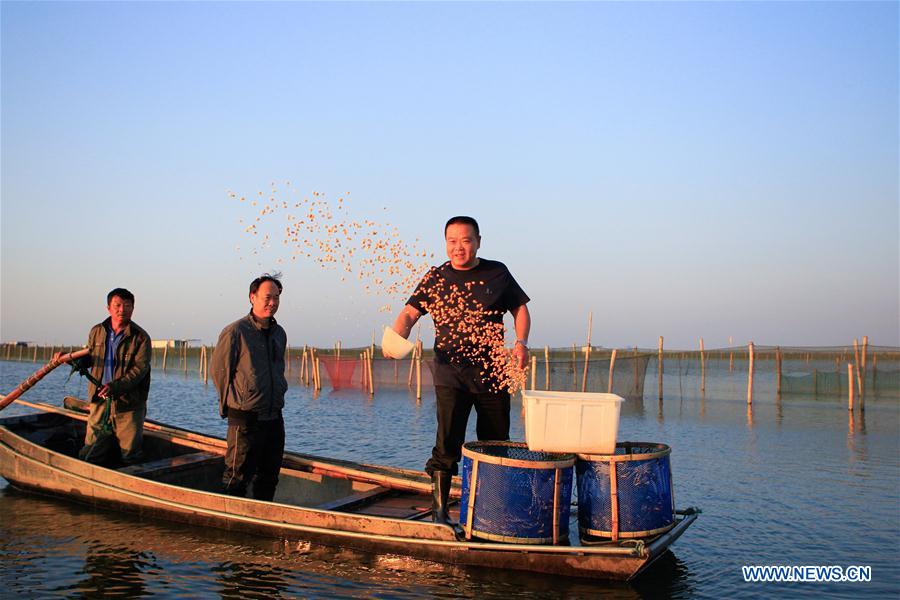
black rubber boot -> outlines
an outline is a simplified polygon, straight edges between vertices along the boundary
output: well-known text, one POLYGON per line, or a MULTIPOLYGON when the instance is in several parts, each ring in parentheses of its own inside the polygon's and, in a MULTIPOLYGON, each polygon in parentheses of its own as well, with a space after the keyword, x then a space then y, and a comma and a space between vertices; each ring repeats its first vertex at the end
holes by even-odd
POLYGON ((447 509, 452 476, 450 472, 437 470, 432 472, 431 476, 432 486, 432 522, 451 525, 448 514, 447 509))

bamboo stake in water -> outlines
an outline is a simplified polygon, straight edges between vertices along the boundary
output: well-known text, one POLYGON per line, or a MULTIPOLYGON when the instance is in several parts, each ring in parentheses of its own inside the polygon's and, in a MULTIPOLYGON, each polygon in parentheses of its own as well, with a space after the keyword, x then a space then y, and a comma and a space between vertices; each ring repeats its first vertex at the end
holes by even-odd
POLYGON ((782 379, 782 355, 779 347, 777 345, 776 350, 776 394, 780 397, 781 393, 782 379))
POLYGON ((531 370, 531 390, 535 392, 536 386, 536 369, 537 359, 536 355, 531 355, 531 362, 530 366, 531 370))
POLYGON ((410 364, 408 376, 408 388, 411 388, 412 384, 415 366, 419 345, 417 340, 414 346, 410 358, 410 364))
POLYGON ((285 350, 285 358, 287 365, 287 373, 291 373, 292 369, 290 352, 290 348, 288 345, 285 350))
POLYGON ((775 393, 779 396, 781 396, 781 346, 775 346, 775 393))
POLYGON ((545 390, 550 390, 550 377, 549 354, 549 346, 545 345, 544 353, 545 359, 545 390))
POLYGON ((166 340, 165 345, 163 348, 163 364, 162 366, 163 372, 166 372, 167 364, 167 360, 168 340, 167 342, 166 340))
POLYGON ((365 391, 372 395, 372 373, 370 369, 371 351, 371 347, 366 347, 364 353, 364 362, 363 367, 365 371, 366 375, 366 384, 365 391))
POLYGON ((304 370, 306 362, 306 349, 305 344, 301 354, 300 365, 298 375, 298 380, 302 385, 304 382, 304 370))
POLYGON ((754 362, 754 345, 751 341, 748 346, 749 354, 748 380, 747 393, 747 403, 752 404, 753 388, 754 362))
POLYGON ((852 411, 854 403, 854 394, 853 375, 853 371, 854 371, 852 363, 847 362, 848 380, 848 410, 852 411))
POLYGON ((632 390, 631 393, 635 396, 638 392, 638 365, 637 356, 638 354, 636 345, 633 348, 632 360, 633 372, 632 390))
POLYGON ((877 353, 873 352, 873 389, 877 389, 876 380, 877 382, 877 353))
POLYGON ((866 386, 867 362, 868 336, 863 336, 862 340, 861 367, 862 372, 860 379, 861 383, 860 400, 860 404, 862 405, 864 401, 865 391, 866 386))
POLYGON ((320 360, 318 356, 316 356, 315 364, 316 386, 316 391, 321 391, 321 381, 320 364, 320 360))
POLYGON ((658 345, 658 394, 659 400, 663 400, 663 377, 664 369, 663 354, 664 340, 663 336, 659 336, 658 345))
POLYGON ((607 393, 612 393, 613 387, 613 383, 615 363, 616 362, 617 350, 613 348, 610 360, 608 379, 608 388, 607 393))
MULTIPOLYGON (((858 389, 861 395, 860 367, 860 362, 859 347, 858 340, 854 338, 853 342, 854 356, 854 363, 856 379, 856 384, 858 389)), ((850 380, 847 385, 852 385, 854 380, 850 380)))
MULTIPOLYGON (((421 389, 422 385, 421 370, 421 364, 422 360, 421 355, 421 350, 416 353, 417 357, 415 362, 416 366, 416 397, 417 401, 421 400, 421 389)), ((418 347, 421 348, 421 344, 419 341, 418 347)))
POLYGON ((368 367, 368 374, 370 385, 370 396, 374 396, 375 389, 374 382, 373 366, 374 356, 374 350, 369 354, 368 367))
POLYGON ((577 365, 577 357, 576 346, 573 342, 572 349, 572 361, 573 385, 573 392, 577 387, 577 371, 576 373, 577 365))
POLYGON ((699 339, 700 347, 701 376, 701 393, 705 392, 705 361, 704 342, 702 337, 699 339))
POLYGON ((592 310, 589 314, 589 322, 587 342, 585 353, 585 359, 581 391, 583 394, 586 390, 586 384, 588 372, 591 349, 592 320, 592 310))

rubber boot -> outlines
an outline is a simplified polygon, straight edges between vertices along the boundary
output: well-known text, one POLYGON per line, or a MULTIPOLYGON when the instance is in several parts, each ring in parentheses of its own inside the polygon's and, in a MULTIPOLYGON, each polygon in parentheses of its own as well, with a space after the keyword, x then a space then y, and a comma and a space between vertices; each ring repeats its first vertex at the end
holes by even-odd
POLYGON ((437 470, 432 472, 431 476, 432 486, 432 522, 451 525, 448 514, 447 509, 452 476, 450 472, 437 470))

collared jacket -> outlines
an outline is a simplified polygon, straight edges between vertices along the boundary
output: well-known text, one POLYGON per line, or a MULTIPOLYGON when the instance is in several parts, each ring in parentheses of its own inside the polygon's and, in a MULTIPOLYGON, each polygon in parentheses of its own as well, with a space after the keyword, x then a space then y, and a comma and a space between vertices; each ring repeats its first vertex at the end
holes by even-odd
MULTIPOLYGON (((132 321, 125 328, 123 338, 117 347, 113 379, 108 383, 110 394, 115 400, 116 411, 127 412, 146 405, 149 393, 151 377, 151 339, 147 332, 132 321)), ((98 381, 102 381, 108 333, 111 325, 111 317, 92 327, 89 334, 88 343, 91 361, 91 373, 98 381)), ((101 402, 96 395, 97 387, 89 381, 87 394, 91 402, 101 402)))
POLYGON ((251 313, 227 326, 222 330, 211 358, 210 373, 219 397, 220 416, 225 419, 228 415, 228 408, 255 413, 262 419, 280 417, 288 384, 284 374, 287 339, 285 331, 272 317, 268 333, 261 326, 251 313))

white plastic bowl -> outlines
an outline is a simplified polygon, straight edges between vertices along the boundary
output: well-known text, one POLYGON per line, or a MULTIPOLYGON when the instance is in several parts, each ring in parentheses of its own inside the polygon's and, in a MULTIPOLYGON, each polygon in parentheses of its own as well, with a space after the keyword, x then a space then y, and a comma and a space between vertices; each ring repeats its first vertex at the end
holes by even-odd
POLYGON ((382 339, 382 345, 383 353, 390 358, 399 359, 403 359, 412 351, 414 344, 398 334, 390 327, 385 327, 382 339))

